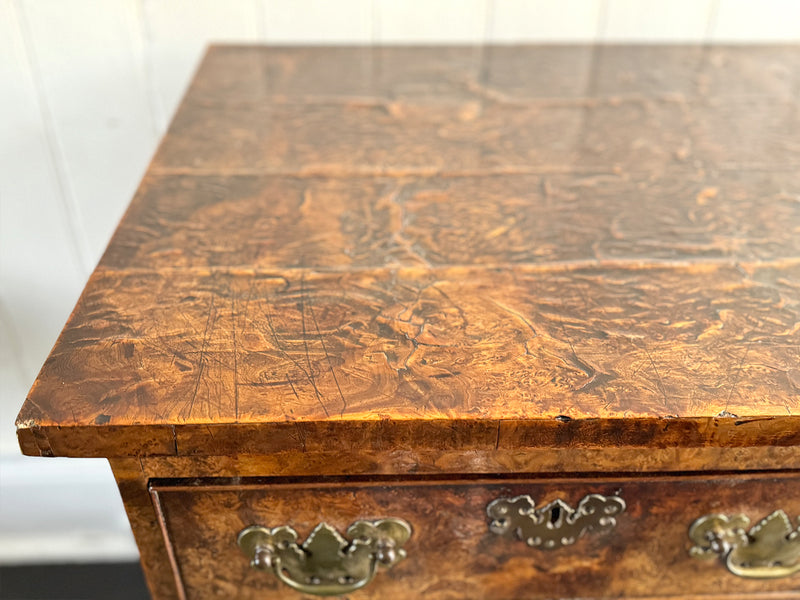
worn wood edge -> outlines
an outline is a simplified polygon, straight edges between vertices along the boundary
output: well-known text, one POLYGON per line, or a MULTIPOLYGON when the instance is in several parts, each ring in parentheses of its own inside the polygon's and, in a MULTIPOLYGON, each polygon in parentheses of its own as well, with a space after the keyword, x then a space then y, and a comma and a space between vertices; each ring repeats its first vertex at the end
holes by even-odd
POLYGON ((336 451, 308 452, 288 451, 265 455, 246 455, 238 453, 224 456, 166 457, 142 457, 137 461, 141 471, 149 477, 169 478, 218 477, 261 477, 413 475, 474 474, 497 475, 505 474, 626 473, 657 473, 728 471, 769 471, 795 469, 800 465, 800 447, 722 448, 704 447, 691 449, 669 448, 644 451, 638 448, 491 450, 446 451, 390 450, 379 452, 367 450, 357 453, 344 453, 336 451))
POLYGON ((148 483, 148 488, 159 527, 162 534, 166 553, 167 554, 179 600, 186 600, 186 591, 180 567, 176 557, 174 545, 169 533, 167 520, 161 500, 160 502, 159 490, 148 483))
POLYGON ((103 426, 66 426, 48 425, 42 426, 34 422, 17 422, 17 437, 22 454, 30 456, 58 457, 84 457, 107 458, 129 457, 149 455, 177 455, 174 428, 168 425, 125 426, 121 425, 103 426))
MULTIPOLYGON (((94 426, 96 419, 103 416, 95 413, 85 415, 73 415, 73 421, 58 420, 48 413, 41 381, 42 377, 48 366, 46 362, 20 411, 17 422, 19 428, 56 426, 73 430, 77 427, 89 427, 94 426)), ((626 268, 633 270, 690 268, 695 271, 708 272, 731 266, 725 263, 705 262, 643 263, 639 261, 625 261, 626 268)), ((390 271, 400 274, 408 273, 413 276, 426 273, 439 272, 452 275, 457 279, 467 278, 476 271, 485 271, 485 267, 439 267, 433 268, 407 267, 396 269, 389 267, 366 270, 372 272, 390 271)), ((583 261, 573 264, 514 265, 514 272, 529 272, 553 271, 566 272, 592 267, 583 261)), ((759 268, 793 267, 800 263, 800 258, 789 258, 768 262, 738 262, 737 267, 749 272, 759 268)), ((251 276, 262 271, 232 268, 219 270, 235 276, 251 276)), ((347 418, 360 420, 381 419, 380 415, 368 413, 348 413, 347 418)), ((393 420, 412 420, 418 417, 418 413, 398 413, 392 415, 393 420)), ((86 294, 95 280, 110 273, 99 268, 93 275, 84 293, 86 294)), ((310 278, 316 276, 322 277, 331 276, 320 270, 304 269, 310 278)), ((65 332, 71 323, 78 319, 78 311, 81 305, 81 300, 70 318, 65 332)), ((772 415, 776 419, 792 418, 790 414, 772 415)), ((705 418, 713 415, 690 415, 684 418, 705 418)), ((151 424, 142 424, 142 426, 158 426, 171 424, 155 422, 151 424)), ((141 454, 143 450, 135 452, 122 452, 117 455, 141 454)), ((427 420, 447 415, 426 415, 427 420)), ((191 270, 195 274, 207 272, 207 269, 191 270)), ((127 427, 136 423, 113 423, 127 427)), ((121 275, 130 274, 126 271, 114 271, 121 275)), ((542 415, 542 417, 557 417, 557 414, 542 415)), ((31 447, 30 435, 25 445, 31 447)), ((659 415, 659 418, 668 418, 670 415, 659 415)), ((159 271, 147 271, 155 275, 159 271)), ((55 347, 59 349, 61 338, 55 347)), ((84 456, 78 451, 75 456, 84 456)), ((629 416, 636 418, 636 413, 629 416)), ((103 426, 107 423, 96 423, 103 426)), ((787 405, 787 413, 791 410, 787 405)))
POLYGON ((356 275, 360 274, 377 276, 382 274, 391 273, 398 277, 421 278, 427 275, 435 275, 442 280, 457 275, 466 280, 473 278, 476 273, 489 273, 500 270, 509 270, 524 274, 533 273, 566 273, 586 271, 623 270, 637 271, 662 270, 690 270, 701 274, 734 267, 748 273, 761 269, 789 269, 800 265, 800 256, 789 256, 766 260, 733 260, 729 258, 644 258, 634 256, 629 258, 588 258, 553 260, 538 262, 439 263, 423 266, 415 266, 392 263, 382 266, 318 266, 261 268, 244 265, 168 267, 133 267, 119 268, 108 262, 100 262, 88 282, 101 277, 123 277, 133 275, 182 275, 203 276, 218 275, 236 277, 249 277, 264 276, 276 278, 292 275, 303 276, 310 279, 338 274, 356 275))
POLYGON ((263 489, 267 485, 274 485, 284 489, 304 490, 310 488, 321 491, 338 491, 345 487, 362 489, 390 487, 425 487, 458 486, 474 487, 493 486, 506 483, 518 485, 552 484, 557 481, 559 485, 577 485, 590 484, 595 480, 611 484, 619 484, 636 481, 668 483, 677 483, 691 481, 705 481, 710 478, 734 478, 740 481, 760 481, 780 479, 795 480, 799 474, 797 470, 770 472, 725 474, 718 472, 711 473, 691 473, 593 474, 589 476, 574 474, 559 478, 554 478, 545 474, 528 474, 518 477, 482 477, 478 474, 465 474, 453 477, 416 477, 412 476, 385 478, 329 478, 323 481, 312 478, 296 479, 292 478, 269 482, 261 478, 246 478, 242 477, 228 478, 193 478, 189 480, 159 479, 152 480, 149 487, 158 514, 159 510, 158 497, 161 493, 179 492, 199 493, 221 491, 245 492, 263 489))
MULTIPOLYGON (((675 598, 680 598, 684 600, 797 600, 800 596, 800 592, 762 592, 764 593, 728 594, 720 595, 716 594, 710 595, 701 595, 661 596, 644 596, 630 597, 626 600, 675 600, 675 598)), ((589 597, 583 600, 606 600, 610 597, 598 597, 593 599, 589 597)))
POLYGON ((765 447, 800 447, 800 416, 764 416, 756 418, 652 418, 576 419, 557 415, 553 418, 526 420, 452 420, 444 418, 429 420, 379 419, 370 420, 350 419, 343 420, 207 424, 62 426, 23 422, 17 424, 17 434, 22 454, 35 456, 104 457, 159 456, 207 456, 231 454, 268 454, 288 451, 307 452, 333 451, 357 453, 365 451, 424 450, 442 451, 552 449, 603 449, 621 447, 648 449, 716 447, 724 448, 765 447))
MULTIPOLYGON (((481 168, 452 168, 401 166, 365 166, 357 168, 345 168, 337 166, 321 164, 312 164, 295 169, 276 167, 205 167, 155 165, 147 172, 148 176, 190 176, 194 177, 217 176, 257 176, 310 178, 315 177, 323 177, 333 179, 380 178, 429 178, 434 177, 445 178, 528 175, 577 175, 616 174, 612 168, 582 167, 578 165, 564 166, 556 164, 538 164, 534 166, 519 163, 502 166, 489 166, 481 168)), ((710 166, 716 171, 789 172, 797 169, 800 164, 799 160, 788 160, 777 165, 748 162, 747 163, 721 162, 710 166)), ((625 172, 630 175, 641 174, 650 174, 651 170, 634 168, 625 172)), ((667 171, 670 167, 664 167, 662 171, 667 171)))
POLYGON ((148 490, 149 478, 142 470, 141 465, 137 459, 110 459, 109 462, 113 471, 140 554, 140 561, 151 596, 155 600, 180 600, 170 564, 160 525, 148 490))
POLYGON ((32 456, 53 456, 52 451, 48 452, 49 446, 46 442, 46 438, 41 441, 44 442, 40 444, 36 437, 38 430, 32 427, 20 427, 18 424, 16 433, 18 444, 23 455, 32 456))

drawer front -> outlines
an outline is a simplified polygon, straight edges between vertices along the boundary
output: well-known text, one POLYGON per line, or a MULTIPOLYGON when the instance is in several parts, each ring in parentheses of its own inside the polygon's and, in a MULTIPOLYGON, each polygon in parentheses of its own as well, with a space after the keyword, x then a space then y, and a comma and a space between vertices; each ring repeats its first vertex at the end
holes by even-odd
MULTIPOLYGON (((187 599, 216 598, 265 599, 315 597, 288 588, 271 572, 251 569, 247 558, 237 545, 237 534, 250 525, 293 528, 301 544, 322 521, 343 535, 354 521, 399 518, 410 524, 413 533, 403 547, 406 557, 387 569, 382 567, 366 586, 347 595, 356 598, 497 599, 726 596, 745 598, 800 598, 800 573, 773 579, 753 579, 732 574, 721 559, 701 560, 690 555, 689 525, 708 514, 747 515, 753 523, 782 508, 794 521, 800 513, 800 474, 755 474, 746 476, 643 477, 611 479, 558 479, 347 481, 295 483, 213 480, 183 482, 154 481, 151 490, 172 557, 179 586, 187 599), (557 499, 574 508, 588 493, 623 499, 626 507, 613 521, 550 549, 529 546, 515 537, 492 532, 486 507, 496 499, 529 495, 540 508, 557 499)), ((564 520, 568 507, 546 513, 551 521, 564 520)))

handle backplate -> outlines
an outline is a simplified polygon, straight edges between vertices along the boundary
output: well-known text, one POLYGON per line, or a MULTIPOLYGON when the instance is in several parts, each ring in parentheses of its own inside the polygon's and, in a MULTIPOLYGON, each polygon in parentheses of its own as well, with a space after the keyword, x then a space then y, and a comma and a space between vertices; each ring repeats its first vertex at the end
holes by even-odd
POLYGON ((560 498, 540 508, 535 508, 535 503, 529 495, 523 495, 511 498, 502 497, 491 502, 487 507, 487 513, 490 518, 489 528, 492 533, 516 538, 524 541, 530 546, 545 549, 554 549, 573 544, 581 537, 591 531, 600 532, 610 530, 616 526, 616 517, 626 509, 626 502, 618 496, 605 497, 599 494, 589 494, 582 499, 574 509, 560 498))
POLYGON ((302 544, 298 544, 298 534, 290 526, 282 526, 271 529, 258 525, 249 526, 239 533, 237 542, 241 550, 250 560, 251 567, 259 570, 272 571, 277 578, 289 587, 304 593, 326 596, 346 594, 365 586, 375 577, 379 566, 389 568, 406 556, 402 546, 411 537, 411 527, 404 521, 395 517, 372 521, 359 520, 349 526, 346 533, 347 539, 326 523, 320 523, 302 544))
POLYGON ((741 577, 762 579, 786 577, 800 572, 800 529, 794 527, 789 518, 783 510, 777 510, 748 530, 750 519, 742 514, 728 516, 721 514, 711 514, 702 516, 691 524, 688 535, 694 544, 690 551, 691 556, 701 559, 721 558, 730 572, 741 577))

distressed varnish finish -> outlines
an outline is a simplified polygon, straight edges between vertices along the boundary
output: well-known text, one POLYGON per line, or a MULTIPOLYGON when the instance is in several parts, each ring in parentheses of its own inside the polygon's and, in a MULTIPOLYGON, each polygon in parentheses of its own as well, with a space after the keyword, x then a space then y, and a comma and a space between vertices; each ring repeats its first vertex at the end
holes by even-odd
POLYGON ((563 48, 334 49, 215 48, 209 53, 153 164, 20 414, 20 439, 26 453, 66 455, 199 454, 217 434, 219 452, 231 453, 246 431, 306 448, 327 431, 343 447, 405 437, 425 448, 497 448, 608 445, 611 436, 626 445, 796 445, 800 395, 800 180, 798 173, 795 48, 672 48, 563 48), (281 434, 293 423, 299 427, 294 437, 281 434))
MULTIPOLYGON (((334 273, 223 270, 101 271, 95 275, 33 390, 26 417, 45 428, 82 415, 93 425, 172 425, 180 452, 192 452, 192 445, 180 443, 199 425, 258 423, 265 432, 287 429, 287 422, 329 423, 343 445, 351 437, 361 443, 381 434, 390 418, 412 436, 441 421, 468 445, 481 443, 474 433, 483 427, 489 437, 482 444, 515 445, 519 437, 503 435, 508 422, 541 420, 541 444, 558 445, 560 440, 602 446, 602 427, 610 428, 617 443, 630 443, 625 424, 645 418, 644 426, 628 432, 638 445, 723 443, 760 445, 797 443, 798 328, 797 282, 800 265, 789 261, 768 265, 553 266, 415 268, 334 273), (66 389, 74 391, 69 403, 55 402, 66 389), (752 417, 776 417, 777 422, 746 421, 752 417), (665 421, 656 427, 646 421, 655 417, 665 421)), ((64 435, 57 431, 50 441, 51 449, 64 435)))
POLYGON ((664 174, 530 174, 450 177, 329 177, 148 175, 101 263, 107 270, 222 268, 264 269, 299 268, 329 271, 410 266, 435 268, 459 265, 503 266, 511 264, 554 265, 597 262, 758 261, 800 256, 796 193, 800 188, 800 175, 795 171, 727 171, 714 173, 677 169, 664 174))
POLYGON ((306 533, 322 518, 342 528, 357 518, 409 511, 418 533, 416 553, 361 594, 389 597, 386 588, 436 599, 590 594, 719 598, 798 598, 796 582, 742 583, 719 567, 689 560, 685 528, 699 514, 725 508, 758 518, 779 507, 797 514, 797 467, 800 461, 800 111, 798 105, 800 47, 556 47, 461 48, 214 48, 209 52, 145 178, 20 413, 17 433, 25 454, 110 457, 154 598, 190 597, 259 597, 274 585, 265 574, 249 572, 232 539, 250 521, 280 519, 306 533), (541 502, 564 493, 573 504, 589 491, 611 493, 623 487, 630 506, 618 538, 581 541, 583 551, 544 565, 525 559, 525 548, 487 537, 482 511, 496 493, 534 493, 541 502), (425 542, 442 538, 447 562, 465 570, 463 577, 434 571, 425 542), (155 509, 149 489, 155 478, 162 503, 155 509), (320 476, 353 478, 319 488, 320 476))

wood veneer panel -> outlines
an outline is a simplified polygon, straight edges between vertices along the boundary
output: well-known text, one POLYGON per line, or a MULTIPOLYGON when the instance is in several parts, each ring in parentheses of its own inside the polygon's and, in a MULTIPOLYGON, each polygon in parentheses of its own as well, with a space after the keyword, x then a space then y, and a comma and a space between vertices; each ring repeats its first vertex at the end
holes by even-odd
POLYGON ((199 267, 228 267, 266 269, 303 267, 324 270, 410 266, 541 264, 586 261, 748 261, 800 256, 800 231, 792 225, 797 219, 800 176, 796 171, 727 171, 710 174, 691 169, 674 169, 658 175, 652 173, 532 174, 451 177, 349 178, 259 176, 147 176, 101 263, 101 269, 189 269, 199 267))
POLYGON ((689 556, 688 526, 699 516, 714 512, 747 514, 754 522, 781 507, 793 516, 800 511, 800 484, 795 474, 765 476, 555 480, 464 482, 329 483, 285 485, 254 484, 210 485, 197 481, 185 486, 154 485, 155 497, 163 512, 165 533, 174 542, 177 567, 189 600, 234 595, 241 599, 285 597, 288 591, 270 574, 253 571, 234 543, 239 530, 254 523, 270 527, 289 525, 297 530, 302 541, 321 520, 343 531, 352 522, 361 518, 402 517, 412 525, 414 535, 405 546, 409 557, 377 578, 357 594, 365 598, 399 598, 403 597, 492 599, 517 598, 600 598, 652 596, 681 597, 732 593, 757 598, 800 598, 800 592, 794 579, 749 580, 731 575, 719 562, 700 561, 689 556), (530 494, 539 507, 559 497, 574 506, 586 493, 619 494, 628 504, 615 529, 605 534, 588 534, 574 545, 547 552, 496 536, 487 531, 486 505, 497 497, 530 494))
POLYGON ((140 562, 145 575, 150 594, 154 600, 178 600, 180 597, 175 577, 170 566, 170 557, 161 530, 158 518, 148 488, 149 479, 138 459, 111 459, 110 462, 140 554, 140 562))
MULTIPOLYGON (((149 444, 147 427, 171 426, 178 439, 194 425, 253 423, 264 427, 260 433, 294 432, 292 421, 320 423, 309 444, 323 443, 326 428, 343 444, 368 444, 382 433, 408 436, 423 448, 439 427, 463 438, 470 447, 552 445, 789 445, 797 443, 799 335, 800 307, 795 300, 798 266, 791 262, 778 265, 629 266, 604 268, 411 269, 330 274, 297 271, 280 273, 176 272, 98 272, 94 277, 32 390, 20 418, 44 429, 65 420, 75 427, 134 425, 149 444), (486 423, 483 438, 470 428, 475 421, 486 423), (508 428, 515 421, 533 421, 508 428)), ((184 443, 181 452, 193 452, 196 445, 184 443)))
POLYGON ((251 438, 242 445, 241 452, 223 456, 181 456, 147 457, 139 460, 142 471, 150 477, 170 478, 300 476, 406 475, 499 474, 538 474, 558 477, 567 474, 661 472, 697 472, 711 467, 724 471, 737 472, 792 469, 800 465, 800 450, 796 447, 765 447, 723 448, 717 447, 644 449, 639 447, 591 448, 534 448, 511 450, 436 450, 388 448, 380 451, 362 449, 356 452, 286 450, 265 455, 253 454, 259 445, 251 438))
POLYGON ((680 165, 703 170, 722 166, 759 169, 796 168, 799 162, 795 140, 800 132, 800 115, 796 105, 798 47, 786 46, 747 47, 569 47, 516 46, 509 48, 213 48, 209 53, 152 166, 155 171, 225 172, 240 171, 327 175, 486 172, 612 170, 653 172, 680 165))
MULTIPOLYGON (((215 105, 186 105, 177 114, 152 166, 153 172, 233 173, 244 172, 334 176, 469 173, 533 171, 599 171, 635 164, 635 170, 652 171, 679 164, 689 140, 689 120, 681 104, 667 101, 645 101, 641 102, 573 104, 551 106, 456 104, 445 103, 384 105, 380 103, 244 105, 222 109, 215 105)), ((791 121, 777 120, 784 127, 775 132, 779 140, 790 138, 794 130, 791 121)))

